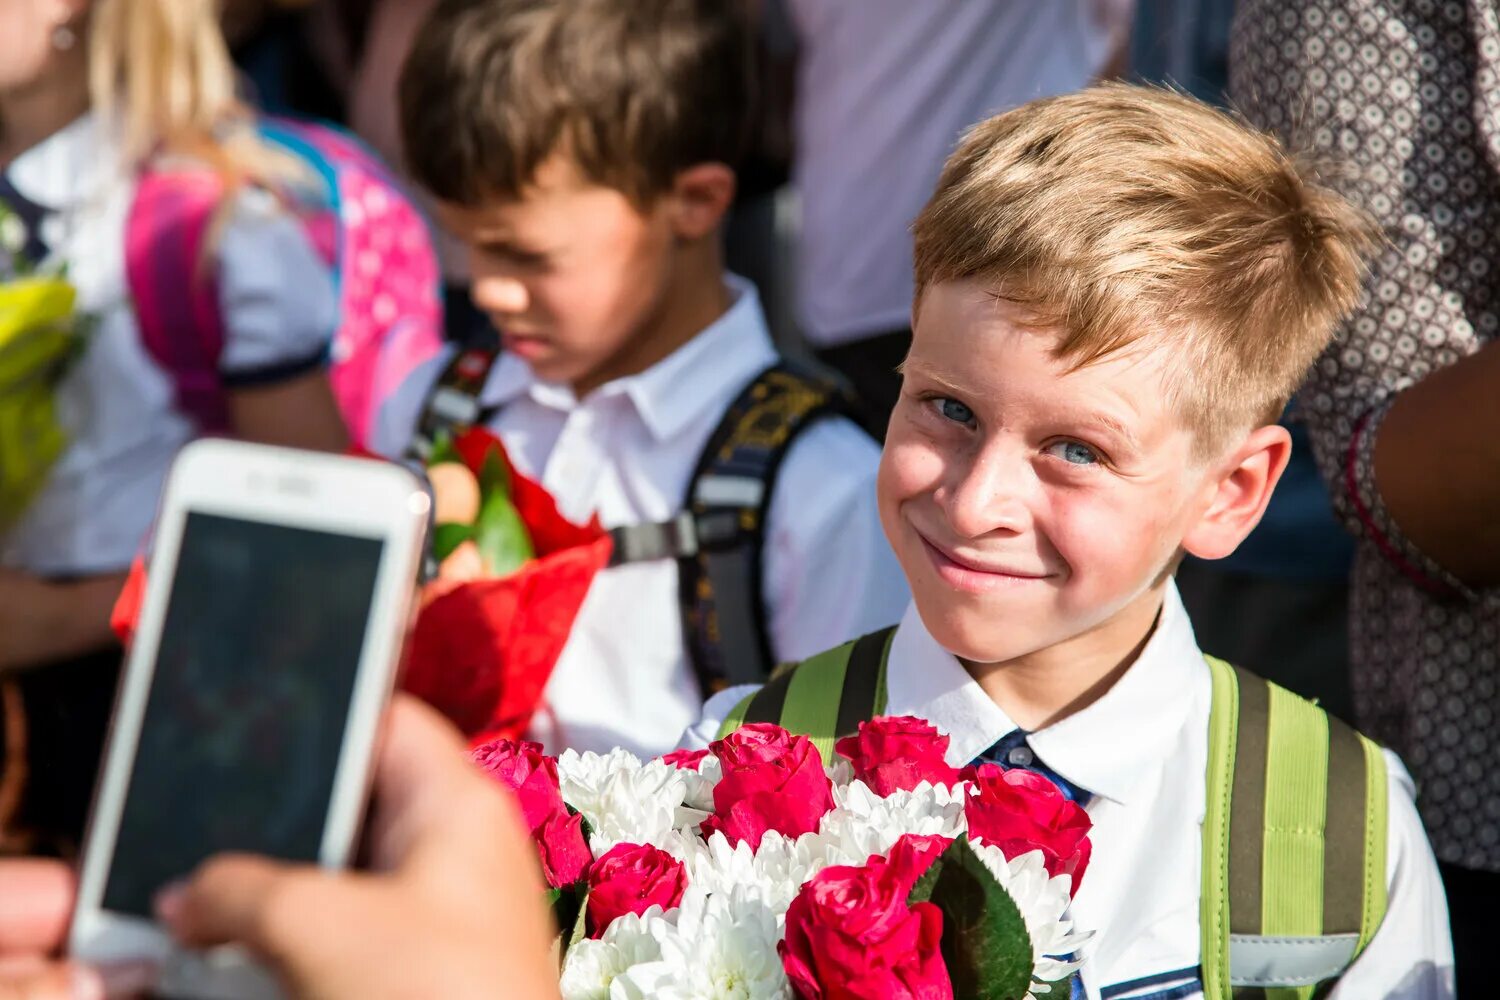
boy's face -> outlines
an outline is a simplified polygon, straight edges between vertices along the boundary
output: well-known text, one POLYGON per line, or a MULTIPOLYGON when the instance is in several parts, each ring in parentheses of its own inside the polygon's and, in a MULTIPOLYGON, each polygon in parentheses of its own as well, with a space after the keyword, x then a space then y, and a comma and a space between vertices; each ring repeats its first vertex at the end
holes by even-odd
POLYGON ((437 210, 441 223, 469 246, 473 300, 501 332, 504 349, 527 362, 539 378, 588 390, 621 373, 613 370, 660 309, 671 277, 675 234, 663 200, 655 208, 639 209, 621 192, 589 182, 566 157, 555 155, 540 167, 532 185, 517 199, 495 200, 473 208, 440 202, 437 210))
POLYGON ((891 420, 878 481, 882 523, 905 572, 923 620, 940 645, 976 664, 1011 660, 1091 634, 1104 638, 1112 625, 1153 614, 1154 590, 1185 537, 1213 502, 1218 477, 1192 458, 1193 437, 1164 399, 1160 354, 1148 351, 1110 357, 1075 371, 1052 354, 1058 331, 1022 325, 1025 314, 1014 304, 996 298, 975 281, 936 284, 926 289, 915 325, 902 394, 891 420))

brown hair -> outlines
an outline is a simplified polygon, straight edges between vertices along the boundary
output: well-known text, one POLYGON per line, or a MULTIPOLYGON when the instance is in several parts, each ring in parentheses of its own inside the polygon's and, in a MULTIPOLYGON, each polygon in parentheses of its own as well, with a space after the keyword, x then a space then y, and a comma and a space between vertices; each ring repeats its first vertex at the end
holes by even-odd
POLYGON ((1273 422, 1360 293, 1366 256, 1377 242, 1370 219, 1317 180, 1273 139, 1227 114, 1168 89, 1111 84, 1026 104, 971 129, 944 168, 938 188, 914 225, 917 293, 934 283, 975 277, 1035 311, 1040 324, 1064 328, 1058 354, 1082 366, 1140 341, 1168 345, 1177 360, 1170 366, 1168 391, 1199 437, 1200 458, 1225 443, 1229 434, 1251 422, 1273 422))
POLYGON ((419 34, 401 76, 400 109, 406 157, 413 176, 440 199, 471 205, 492 197, 516 197, 550 155, 563 150, 589 180, 621 191, 642 204, 668 189, 679 171, 704 161, 735 164, 745 143, 752 85, 750 37, 737 2, 725 0, 443 0, 419 34))

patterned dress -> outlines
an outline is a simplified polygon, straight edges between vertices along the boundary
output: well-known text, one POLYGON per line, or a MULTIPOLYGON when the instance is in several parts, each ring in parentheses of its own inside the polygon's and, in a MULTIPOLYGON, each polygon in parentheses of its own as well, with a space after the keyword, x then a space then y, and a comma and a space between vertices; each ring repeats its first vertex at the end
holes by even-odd
POLYGON ((1468 868, 1500 872, 1500 592, 1473 593, 1410 542, 1389 516, 1374 483, 1373 454, 1382 419, 1396 394, 1431 372, 1479 351, 1500 329, 1500 18, 1493 0, 1243 0, 1231 52, 1231 94, 1248 117, 1301 149, 1338 157, 1351 165, 1330 178, 1383 224, 1391 242, 1375 262, 1362 304, 1318 365, 1302 399, 1317 459, 1333 493, 1339 515, 1360 540, 1351 593, 1351 655, 1356 714, 1363 730, 1400 753, 1418 782, 1423 815, 1438 859, 1468 868))

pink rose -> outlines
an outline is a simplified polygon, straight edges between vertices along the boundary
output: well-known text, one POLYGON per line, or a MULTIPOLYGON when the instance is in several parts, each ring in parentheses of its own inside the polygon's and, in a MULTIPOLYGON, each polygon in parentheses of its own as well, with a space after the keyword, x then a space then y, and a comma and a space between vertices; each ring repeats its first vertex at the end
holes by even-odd
POLYGON ((771 829, 790 837, 816 831, 823 816, 833 807, 831 782, 823 769, 821 755, 808 737, 792 735, 777 725, 758 723, 745 726, 709 747, 721 764, 723 775, 713 792, 714 812, 701 826, 705 837, 716 830, 724 833, 732 846, 744 842, 757 849, 764 834, 771 829))
POLYGON ((684 866, 673 856, 652 846, 619 843, 593 865, 589 875, 588 915, 593 937, 600 938, 611 922, 622 915, 642 913, 653 905, 660 905, 663 910, 673 909, 681 901, 687 882, 684 866))
POLYGON ((1080 886, 1091 854, 1091 843, 1087 835, 1092 824, 1085 810, 1069 799, 1044 775, 1019 768, 1005 769, 992 763, 977 767, 973 781, 977 793, 966 801, 966 815, 971 839, 999 848, 1009 860, 1034 850, 1042 850, 1049 875, 1070 874, 1074 894, 1080 886))
POLYGON ((708 749, 695 750, 679 749, 663 755, 658 759, 663 763, 682 769, 696 771, 702 759, 710 754, 708 749))
POLYGON ((582 831, 582 817, 569 814, 561 795, 555 759, 543 753, 540 744, 497 739, 474 749, 470 756, 486 773, 513 792, 521 809, 524 821, 537 847, 543 871, 550 886, 559 887, 570 885, 584 876, 592 859, 582 831))
POLYGON ((835 866, 824 869, 804 886, 787 911, 784 940, 778 945, 778 954, 798 996, 806 1000, 903 1000, 952 1000, 952 986, 940 949, 943 913, 933 903, 906 904, 910 886, 904 874, 877 857, 863 867, 835 866))
POLYGON ((535 834, 538 828, 549 819, 559 814, 566 814, 566 807, 561 796, 555 759, 543 753, 541 745, 533 742, 497 739, 475 748, 471 753, 472 759, 494 779, 514 792, 523 814, 527 828, 535 834))
POLYGON ((582 830, 583 816, 563 813, 548 819, 534 835, 538 847, 543 873, 550 887, 563 888, 573 885, 588 874, 592 856, 582 830))
POLYGON ((886 796, 897 790, 911 790, 924 780, 936 785, 952 785, 960 779, 960 771, 949 765, 945 758, 950 739, 924 720, 908 716, 878 718, 860 724, 857 735, 843 738, 834 746, 837 752, 852 761, 855 777, 870 787, 877 795, 886 796))

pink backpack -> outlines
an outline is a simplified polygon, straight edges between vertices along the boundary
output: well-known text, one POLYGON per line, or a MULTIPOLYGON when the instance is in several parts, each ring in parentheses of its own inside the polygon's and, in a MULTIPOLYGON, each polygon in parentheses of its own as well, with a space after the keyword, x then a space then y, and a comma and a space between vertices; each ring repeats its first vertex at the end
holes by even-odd
MULTIPOLYGON (((263 139, 303 159, 322 181, 326 198, 313 206, 298 206, 308 238, 334 271, 339 297, 338 327, 330 332, 330 382, 356 448, 366 447, 380 405, 414 368, 437 353, 442 345, 440 274, 426 223, 376 157, 350 136, 329 126, 267 118, 257 128, 263 139)), ((150 355, 173 377, 179 408, 193 418, 203 433, 223 432, 228 426, 227 405, 218 365, 225 338, 216 273, 202 267, 204 243, 223 195, 223 182, 213 170, 193 167, 148 170, 141 176, 126 228, 126 272, 141 335, 150 355)))

